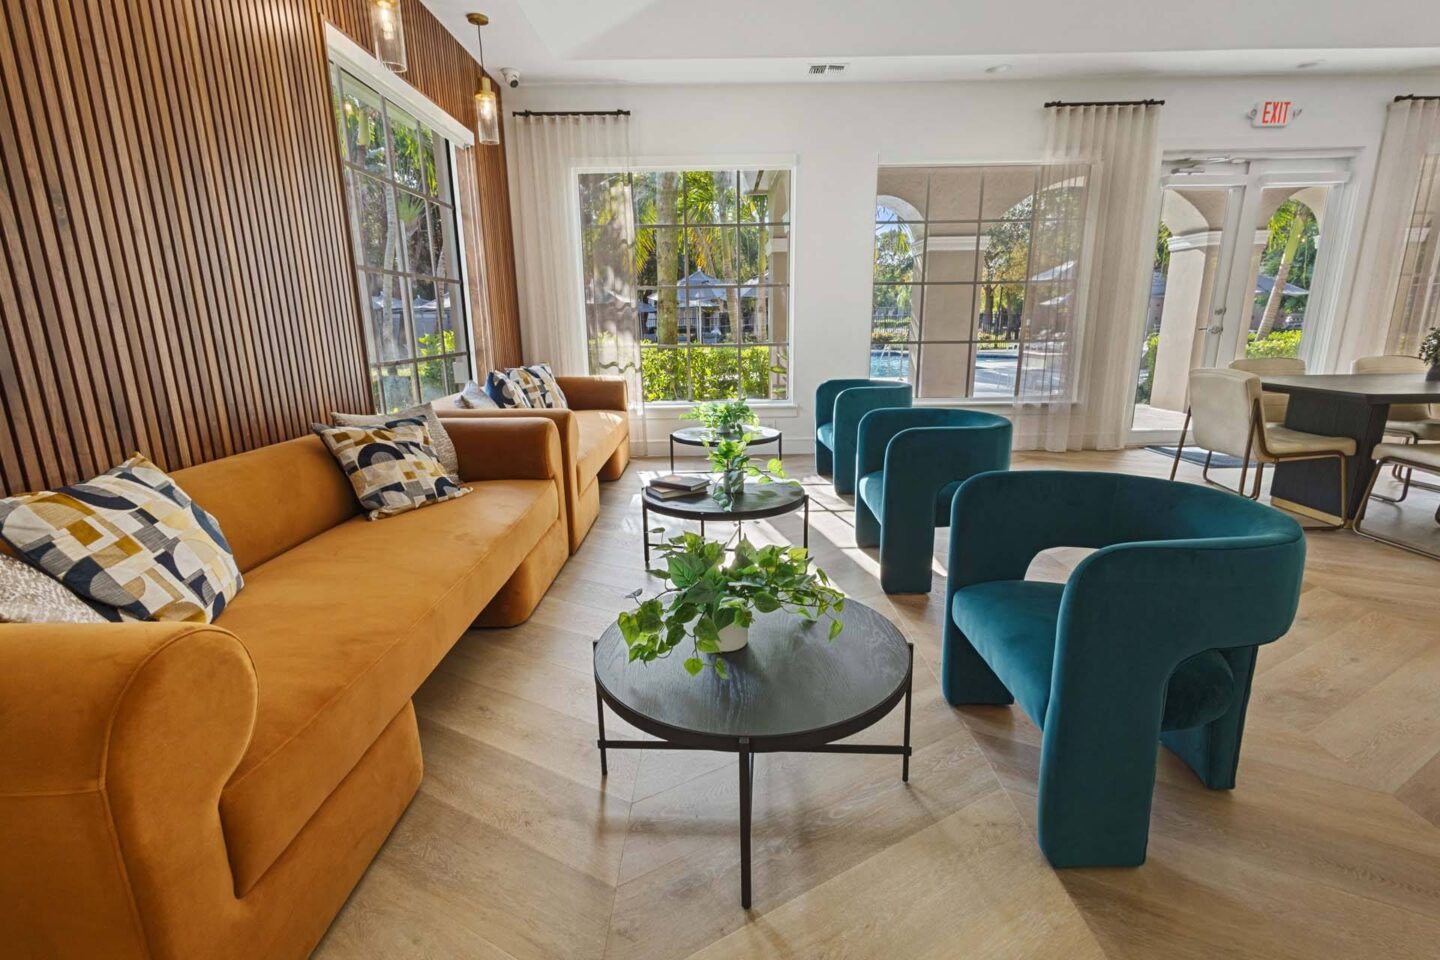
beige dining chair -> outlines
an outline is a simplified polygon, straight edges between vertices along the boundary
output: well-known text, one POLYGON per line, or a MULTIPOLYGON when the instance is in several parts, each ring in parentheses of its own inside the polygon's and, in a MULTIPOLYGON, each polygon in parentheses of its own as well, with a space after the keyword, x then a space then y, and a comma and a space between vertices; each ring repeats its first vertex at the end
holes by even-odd
POLYGON ((1176 476, 1187 433, 1193 423, 1195 444, 1207 451, 1202 476, 1206 483, 1230 489, 1208 477, 1211 458, 1217 452, 1241 458, 1242 464, 1238 489, 1231 492, 1259 500, 1264 464, 1335 457, 1338 464, 1340 523, 1329 526, 1332 530, 1345 527, 1348 518, 1347 461, 1356 452, 1353 438, 1311 434, 1266 422, 1262 409, 1260 376, 1250 372, 1223 368, 1200 368, 1190 371, 1190 401, 1170 477, 1176 476), (1246 476, 1252 458, 1257 464, 1252 490, 1246 494, 1246 476))
MULTIPOLYGON (((1425 441, 1440 441, 1440 404, 1395 404, 1390 407, 1385 427, 1385 434, 1402 437, 1405 444, 1413 444, 1425 441)), ((1383 355, 1358 358, 1352 363, 1352 374, 1425 374, 1429 368, 1428 364, 1418 358, 1404 355, 1383 355)), ((1393 477, 1403 485, 1400 495, 1395 497, 1371 493, 1375 498, 1396 504, 1405 500, 1412 484, 1412 470, 1395 463, 1392 467, 1393 477)), ((1435 485, 1416 483, 1420 486, 1436 490, 1435 485)))
MULTIPOLYGON (((1261 375, 1304 375, 1306 371, 1305 362, 1298 358, 1266 357, 1236 359, 1229 364, 1230 369, 1240 370, 1261 375)), ((1264 418, 1267 423, 1283 424, 1288 410, 1289 394, 1262 390, 1261 399, 1264 418)))
MULTIPOLYGON (((1440 554, 1411 543, 1365 529, 1362 525, 1372 497, 1383 499, 1373 494, 1373 487, 1376 479, 1385 467, 1399 467, 1409 471, 1417 469, 1440 476, 1440 443, 1383 443, 1375 446, 1372 455, 1378 462, 1376 470, 1372 474, 1366 495, 1358 509, 1354 524, 1355 532, 1370 539, 1396 546, 1440 561, 1440 554)), ((1436 508, 1435 521, 1440 525, 1440 508, 1436 508)))

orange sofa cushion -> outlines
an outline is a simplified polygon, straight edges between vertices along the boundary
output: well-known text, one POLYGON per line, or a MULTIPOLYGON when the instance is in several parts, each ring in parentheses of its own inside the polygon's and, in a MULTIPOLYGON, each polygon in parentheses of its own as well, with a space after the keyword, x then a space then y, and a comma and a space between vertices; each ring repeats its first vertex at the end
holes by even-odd
POLYGON ((627 416, 624 412, 608 410, 574 410, 578 434, 578 449, 575 459, 578 476, 582 487, 593 480, 621 443, 626 441, 628 430, 627 416))
POLYGON ((170 475, 183 490, 217 519, 243 573, 315 537, 361 512, 350 482, 319 437, 314 435, 276 444, 177 471, 170 475))
POLYGON ((248 750, 221 795, 221 816, 238 895, 243 895, 286 848, 403 707, 429 673, 561 515, 556 485, 550 480, 497 480, 470 484, 473 494, 379 521, 356 517, 312 538, 246 573, 246 586, 215 624, 238 635, 253 659, 259 686, 257 717, 248 750))

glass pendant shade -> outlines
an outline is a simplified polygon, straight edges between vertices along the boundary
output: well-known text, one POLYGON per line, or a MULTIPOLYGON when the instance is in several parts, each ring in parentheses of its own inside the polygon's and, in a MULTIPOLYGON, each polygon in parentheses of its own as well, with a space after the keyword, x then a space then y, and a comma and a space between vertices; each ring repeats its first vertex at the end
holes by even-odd
POLYGON ((488 77, 482 77, 480 88, 474 95, 477 142, 486 145, 497 145, 500 141, 500 124, 498 99, 488 77))
POLYGON ((371 22, 375 56, 393 72, 402 74, 408 67, 400 0, 370 0, 371 22))

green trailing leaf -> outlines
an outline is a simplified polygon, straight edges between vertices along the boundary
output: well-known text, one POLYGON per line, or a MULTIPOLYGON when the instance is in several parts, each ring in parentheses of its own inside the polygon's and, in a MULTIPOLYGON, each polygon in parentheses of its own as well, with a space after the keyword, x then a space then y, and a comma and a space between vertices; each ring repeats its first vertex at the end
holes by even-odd
POLYGON ((697 676, 707 665, 701 654, 713 654, 709 664, 722 679, 729 676, 724 657, 718 655, 720 630, 733 625, 748 629, 757 615, 783 610, 810 622, 831 613, 828 637, 833 640, 841 631, 842 623, 833 615, 843 610, 844 596, 822 571, 812 569, 809 553, 803 548, 773 545, 758 548, 737 535, 725 544, 686 532, 657 546, 664 566, 650 571, 667 585, 658 595, 639 601, 634 609, 622 612, 616 622, 629 648, 630 661, 649 662, 663 657, 689 642, 692 651, 683 663, 687 672, 697 676))

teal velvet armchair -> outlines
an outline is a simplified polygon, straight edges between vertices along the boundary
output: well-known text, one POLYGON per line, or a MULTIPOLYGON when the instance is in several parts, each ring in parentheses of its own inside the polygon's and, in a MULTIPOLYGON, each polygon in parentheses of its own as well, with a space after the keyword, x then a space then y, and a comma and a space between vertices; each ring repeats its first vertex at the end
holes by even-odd
POLYGON ((891 380, 849 379, 831 379, 823 382, 817 387, 815 405, 816 436, 815 453, 816 470, 820 475, 831 477, 836 493, 855 493, 855 463, 858 427, 861 418, 872 410, 893 407, 911 407, 913 389, 907 384, 891 380))
POLYGON ((1055 867, 1139 865, 1145 860, 1158 740, 1181 758, 1209 789, 1233 789, 1257 648, 1286 634, 1296 613, 1305 557, 1305 538, 1298 523, 1271 507, 1207 487, 1132 476, 1061 471, 1023 471, 977 475, 962 484, 954 500, 942 668, 943 693, 952 705, 1019 703, 1042 731, 1038 805, 1038 838, 1041 849, 1055 867), (1096 548, 1062 585, 1023 580, 1030 561, 1042 550, 1061 545, 1096 548))
POLYGON ((881 587, 888 593, 930 592, 935 529, 949 524, 953 498, 961 482, 978 473, 1009 469, 1013 425, 1004 417, 975 411, 935 408, 896 408, 870 411, 861 418, 858 431, 855 533, 857 546, 880 546, 881 587))

